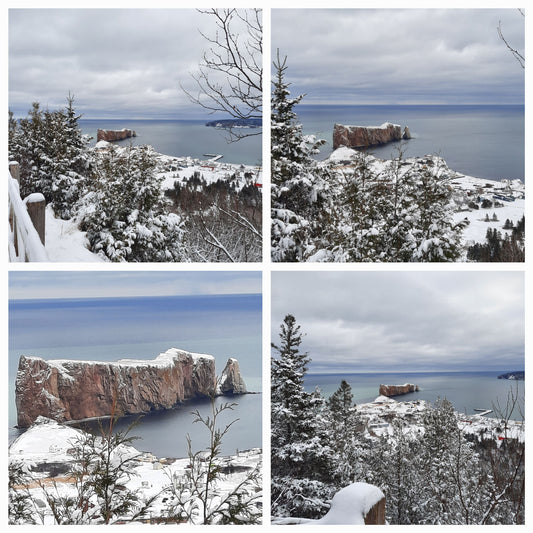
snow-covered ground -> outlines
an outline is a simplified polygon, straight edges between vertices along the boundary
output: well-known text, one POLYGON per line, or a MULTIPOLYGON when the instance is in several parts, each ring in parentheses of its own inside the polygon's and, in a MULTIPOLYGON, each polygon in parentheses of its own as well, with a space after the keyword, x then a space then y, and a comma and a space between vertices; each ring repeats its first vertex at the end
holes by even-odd
MULTIPOLYGON (((262 167, 225 163, 216 157, 205 160, 201 160, 189 157, 175 157, 157 153, 157 175, 163 178, 162 185, 163 190, 174 188, 175 182, 182 183, 198 172, 207 184, 216 182, 218 180, 227 180, 234 184, 236 190, 240 190, 246 185, 252 184, 262 187, 262 167)), ((49 205, 46 210, 45 248, 50 262, 105 262, 106 259, 89 251, 85 232, 80 231, 77 227, 75 220, 63 220, 56 218, 52 209, 49 205)), ((101 140, 94 149, 105 150, 110 143, 101 140)))
POLYGON ((476 242, 484 242, 487 230, 489 228, 498 230, 504 235, 512 232, 502 228, 508 218, 515 226, 525 213, 525 187, 523 182, 519 180, 507 180, 501 181, 489 180, 457 174, 455 178, 450 181, 455 191, 455 198, 458 210, 454 216, 454 220, 458 222, 466 218, 470 221, 463 233, 463 240, 466 245, 471 245, 476 242), (475 201, 486 199, 496 205, 492 207, 475 209, 468 208, 468 202, 471 200, 475 201), (495 214, 497 220, 492 220, 495 214), (489 221, 486 220, 488 214, 489 221))
MULTIPOLYGON (((407 422, 409 432, 422 433, 423 429, 421 421, 422 414, 428 407, 428 402, 423 400, 403 401, 397 401, 389 397, 379 396, 372 402, 358 405, 357 409, 365 421, 367 431, 370 437, 382 435, 393 435, 393 428, 390 420, 397 418, 407 422)), ((491 439, 498 443, 507 438, 516 438, 523 441, 525 436, 523 422, 511 420, 507 421, 507 426, 498 418, 487 417, 479 414, 467 415, 457 413, 458 420, 460 429, 465 433, 475 435, 479 438, 491 439)))
MULTIPOLYGON (((52 486, 55 480, 59 493, 65 495, 75 495, 75 485, 64 476, 52 478, 45 465, 67 464, 73 460, 69 450, 81 435, 81 431, 45 418, 40 417, 35 424, 13 442, 9 448, 9 460, 20 462, 30 471, 35 479, 40 479, 45 485, 52 486)), ((129 490, 138 490, 142 497, 148 498, 159 494, 165 486, 168 486, 173 475, 184 477, 190 462, 189 458, 158 458, 147 452, 140 453, 135 447, 123 445, 120 450, 121 458, 136 457, 133 475, 126 485, 129 490)), ((262 450, 258 448, 250 449, 222 459, 222 467, 229 467, 232 473, 224 474, 214 489, 215 494, 222 497, 243 481, 250 470, 262 465, 262 450)), ((29 487, 33 499, 39 500, 39 505, 46 507, 42 489, 34 482, 29 487)), ((151 509, 151 515, 155 517, 162 516, 165 506, 163 498, 159 498, 151 509)), ((52 514, 46 513, 46 524, 53 524, 52 514)), ((257 486, 258 495, 262 487, 257 486)))

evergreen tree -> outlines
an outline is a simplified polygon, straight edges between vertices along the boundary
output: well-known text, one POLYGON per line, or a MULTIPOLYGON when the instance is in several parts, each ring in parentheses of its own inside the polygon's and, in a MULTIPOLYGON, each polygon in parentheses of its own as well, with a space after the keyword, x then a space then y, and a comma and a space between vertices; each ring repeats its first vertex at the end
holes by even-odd
POLYGON ((420 436, 409 431, 409 427, 400 417, 391 421, 391 435, 382 435, 372 447, 372 453, 369 457, 369 481, 378 485, 386 495, 386 516, 389 524, 416 524, 423 523, 426 519, 420 504, 425 499, 424 488, 420 476, 420 465, 421 449, 420 436))
POLYGON ((92 178, 93 190, 83 198, 83 206, 80 211, 80 228, 86 231, 92 251, 103 255, 112 261, 148 262, 179 261, 183 256, 181 219, 175 214, 167 214, 167 201, 161 189, 161 179, 155 175, 156 160, 149 146, 123 149, 112 148, 96 162, 92 178))
POLYGON ((437 401, 434 407, 426 410, 423 418, 424 434, 422 438, 421 465, 422 484, 425 488, 425 497, 421 499, 425 523, 436 524, 471 524, 482 523, 491 500, 492 480, 482 471, 478 456, 459 428, 457 416, 450 402, 444 399, 437 401))
POLYGON ((21 119, 18 124, 10 116, 9 153, 10 158, 20 163, 21 196, 24 197, 34 192, 41 192, 59 217, 67 219, 72 217, 75 211, 77 201, 84 190, 85 181, 90 169, 91 157, 87 147, 90 138, 81 134, 78 122, 80 116, 75 113, 73 96, 69 95, 66 109, 52 111, 42 110, 37 102, 34 103, 26 118, 21 119))
POLYGON ((36 524, 35 502, 28 488, 33 480, 22 463, 15 461, 10 461, 8 468, 8 524, 18 525, 19 524, 36 524))
POLYGON ((278 51, 277 59, 274 63, 276 74, 272 95, 271 110, 271 139, 272 183, 276 185, 282 185, 291 180, 300 176, 305 170, 305 165, 310 163, 312 154, 318 153, 318 149, 325 141, 316 139, 312 136, 304 136, 302 132, 302 125, 298 123, 298 118, 294 108, 302 100, 305 95, 301 95, 295 98, 290 98, 289 84, 284 80, 287 68, 286 57, 281 62, 278 51))
POLYGON ((271 344, 278 356, 271 359, 271 423, 272 433, 271 440, 272 510, 274 514, 317 517, 321 515, 327 508, 324 501, 333 491, 328 474, 330 451, 325 442, 325 435, 319 430, 318 413, 322 410, 323 400, 318 392, 310 393, 304 390, 304 379, 310 359, 307 354, 299 352, 302 339, 299 326, 291 314, 285 316, 280 331, 280 345, 271 344))
POLYGON ((287 68, 286 59, 280 61, 279 52, 275 64, 276 76, 272 95, 271 134, 271 169, 272 229, 271 233, 272 243, 272 257, 274 261, 300 261, 304 259, 314 228, 310 221, 315 218, 319 205, 317 191, 323 180, 321 173, 312 157, 324 142, 310 135, 302 135, 302 125, 298 123, 294 107, 302 100, 303 95, 290 99, 289 85, 284 79, 287 68))
POLYGON ((356 481, 362 481, 366 479, 366 472, 368 468, 366 462, 369 449, 368 439, 364 436, 365 426, 353 402, 353 395, 351 386, 343 379, 340 386, 330 397, 327 402, 327 409, 323 419, 323 430, 326 435, 326 439, 330 444, 331 451, 330 466, 330 475, 337 488, 340 489, 356 481))
POLYGON ((413 256, 414 261, 431 262, 454 262, 461 256, 462 249, 461 242, 461 232, 467 224, 463 221, 455 224, 452 217, 453 211, 450 201, 452 192, 451 187, 440 177, 438 168, 432 171, 422 168, 417 182, 419 194, 418 203, 420 214, 418 226, 419 230, 419 235, 417 239, 417 249, 413 256))

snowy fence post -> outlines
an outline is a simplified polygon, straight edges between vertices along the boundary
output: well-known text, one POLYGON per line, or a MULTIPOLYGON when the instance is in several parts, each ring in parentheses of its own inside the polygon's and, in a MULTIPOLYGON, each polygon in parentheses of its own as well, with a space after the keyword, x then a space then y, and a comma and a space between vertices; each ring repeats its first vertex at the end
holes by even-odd
POLYGON ((365 525, 383 525, 386 523, 385 518, 385 497, 384 497, 376 503, 364 517, 364 521, 365 525))
POLYGON ((40 193, 33 193, 23 200, 26 205, 29 216, 39 236, 41 243, 45 246, 45 212, 46 204, 44 196, 40 193))
POLYGON ((309 519, 292 517, 284 518, 273 518, 272 523, 276 525, 386 525, 385 510, 385 496, 381 490, 376 486, 361 482, 355 482, 340 490, 333 496, 329 510, 322 518, 316 519, 309 519))
POLYGON ((16 181, 20 183, 20 166, 18 162, 12 161, 13 162, 9 162, 9 170, 12 178, 16 180, 16 181))

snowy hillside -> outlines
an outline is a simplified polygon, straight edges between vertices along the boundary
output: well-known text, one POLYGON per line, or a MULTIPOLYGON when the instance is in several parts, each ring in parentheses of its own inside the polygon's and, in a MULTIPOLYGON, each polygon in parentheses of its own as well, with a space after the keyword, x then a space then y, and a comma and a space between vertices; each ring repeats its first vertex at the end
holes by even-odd
MULTIPOLYGON (((18 486, 18 492, 27 489, 38 512, 33 515, 37 523, 54 524, 54 517, 47 501, 47 493, 76 499, 79 493, 74 478, 69 472, 77 468, 73 455, 73 448, 78 446, 84 434, 78 430, 41 417, 34 425, 13 442, 9 449, 9 460, 11 465, 20 464, 29 476, 25 486, 18 486)), ((132 460, 131 472, 122 481, 128 491, 134 492, 143 500, 156 498, 150 508, 149 519, 153 524, 167 515, 170 496, 164 489, 169 486, 171 479, 180 480, 186 485, 191 467, 191 459, 158 458, 147 452, 140 452, 132 446, 122 444, 112 452, 112 464, 132 460)), ((222 474, 212 489, 213 506, 221 503, 228 494, 244 482, 248 474, 261 466, 262 456, 261 448, 237 452, 234 456, 220 457, 219 464, 222 474)), ((259 481, 253 490, 254 505, 256 512, 260 512, 261 485, 259 481)), ((97 507, 97 500, 95 496, 89 500, 92 507, 97 507)), ((125 515, 122 520, 128 520, 129 516, 125 515)), ((97 523, 90 520, 85 523, 97 523)))
MULTIPOLYGON (((183 185, 196 176, 200 176, 206 184, 213 184, 218 181, 227 182, 236 191, 240 191, 246 186, 255 186, 260 192, 262 188, 262 169, 258 167, 225 163, 216 157, 206 160, 201 160, 188 157, 175 157, 156 153, 157 164, 155 174, 157 179, 161 179, 161 187, 163 191, 172 189, 177 185, 183 185)), ((85 232, 80 230, 76 219, 64 220, 55 216, 52 206, 48 206, 46 212, 46 251, 51 262, 104 262, 108 260, 100 254, 91 253, 88 248, 89 244, 85 232)), ((95 147, 95 152, 104 153, 112 144, 101 140, 95 147)), ((118 154, 125 152, 128 148, 114 146, 118 154)))

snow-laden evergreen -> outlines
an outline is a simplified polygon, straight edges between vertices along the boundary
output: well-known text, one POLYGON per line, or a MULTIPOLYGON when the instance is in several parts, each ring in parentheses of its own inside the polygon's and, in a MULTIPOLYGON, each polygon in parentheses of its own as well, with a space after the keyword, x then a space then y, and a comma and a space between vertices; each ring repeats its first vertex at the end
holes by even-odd
POLYGON ((43 194, 47 202, 53 204, 56 214, 66 220, 74 214, 74 207, 86 183, 86 178, 91 166, 91 157, 87 148, 90 138, 82 134, 78 122, 81 116, 76 114, 73 105, 73 97, 69 96, 66 108, 53 111, 41 109, 39 103, 34 103, 27 117, 20 120, 18 124, 12 120, 10 131, 9 158, 20 163, 21 193, 23 197, 37 191, 43 194))
POLYGON ((83 198, 82 206, 78 215, 81 230, 86 231, 92 250, 103 255, 113 261, 157 262, 182 260, 181 244, 183 235, 182 222, 179 216, 168 212, 166 199, 161 187, 162 178, 158 178, 155 172, 156 160, 154 153, 148 146, 134 150, 130 147, 125 150, 119 150, 112 148, 97 160, 92 176, 93 190, 83 198))
POLYGON ((305 258, 314 229, 310 221, 315 217, 321 201, 316 192, 325 188, 323 177, 312 157, 325 141, 303 135, 301 125, 297 121, 297 116, 293 108, 300 102, 303 97, 290 98, 290 92, 284 78, 286 68, 286 58, 281 62, 279 55, 274 65, 276 70, 271 109, 271 176, 272 222, 271 233, 272 255, 274 261, 301 261, 305 258))
POLYGON ((310 358, 299 350, 302 338, 293 315, 287 315, 281 327, 279 346, 272 344, 278 356, 272 358, 271 393, 271 435, 272 507, 273 513, 314 518, 327 508, 323 500, 324 494, 332 494, 328 477, 330 449, 325 436, 319 429, 320 420, 318 416, 323 407, 323 400, 318 392, 310 393, 305 391, 303 381, 310 358))

